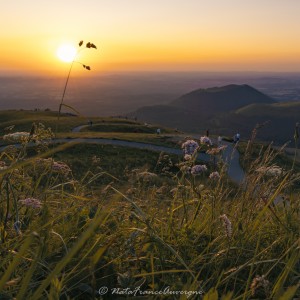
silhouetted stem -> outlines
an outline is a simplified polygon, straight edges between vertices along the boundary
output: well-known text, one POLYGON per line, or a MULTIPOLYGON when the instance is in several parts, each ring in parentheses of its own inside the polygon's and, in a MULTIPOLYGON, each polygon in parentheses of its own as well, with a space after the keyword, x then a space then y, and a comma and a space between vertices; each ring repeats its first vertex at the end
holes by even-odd
MULTIPOLYGON (((65 84, 63 92, 61 101, 59 107, 58 116, 58 120, 59 122, 62 107, 66 91, 70 76, 75 60, 75 57, 71 64, 68 74, 65 84)), ((57 135, 58 127, 58 123, 57 121, 56 126, 55 135, 57 135)), ((77 58, 77 55, 76 56, 77 58)))
MULTIPOLYGON (((83 64, 75 60, 80 52, 86 48, 81 48, 83 49, 78 50, 73 60, 69 69, 69 70, 65 84, 63 92, 61 101, 59 107, 58 116, 58 120, 59 122, 62 107, 63 105, 65 95, 69 80, 73 66, 75 62, 80 64, 84 66, 85 67, 83 64)), ((55 135, 57 135, 58 127, 58 121, 56 124, 55 135)), ((89 69, 90 71, 90 68, 89 69)))
POLYGON ((60 116, 61 108, 63 104, 63 102, 65 95, 68 83, 70 76, 75 60, 73 60, 69 70, 68 74, 64 88, 61 102, 59 108, 59 112, 58 119, 60 116))

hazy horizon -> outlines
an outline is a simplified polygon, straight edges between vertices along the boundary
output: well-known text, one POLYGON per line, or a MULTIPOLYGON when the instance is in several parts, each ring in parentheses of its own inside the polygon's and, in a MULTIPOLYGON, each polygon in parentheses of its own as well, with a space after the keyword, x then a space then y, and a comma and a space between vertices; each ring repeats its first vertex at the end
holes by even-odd
MULTIPOLYGON (((71 77, 68 86, 64 102, 72 106, 81 113, 85 115, 98 116, 123 115, 143 106, 161 104, 166 104, 186 93, 199 88, 206 88, 231 84, 248 84, 279 101, 295 101, 300 100, 300 73, 227 72, 129 72, 114 73, 110 72, 98 76, 78 77, 71 77)), ((20 75, 16 76, 6 76, 0 75, 0 109, 46 109, 57 110, 60 102, 66 77, 20 75)), ((66 109, 65 112, 73 112, 66 109)))

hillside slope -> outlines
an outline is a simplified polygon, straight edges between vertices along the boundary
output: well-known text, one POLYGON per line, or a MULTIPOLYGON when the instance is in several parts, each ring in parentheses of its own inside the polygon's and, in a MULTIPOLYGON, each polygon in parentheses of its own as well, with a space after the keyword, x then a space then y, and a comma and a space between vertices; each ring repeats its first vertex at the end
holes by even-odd
POLYGON ((228 86, 210 88, 206 89, 199 89, 186 94, 175 100, 170 103, 170 105, 186 109, 186 110, 195 111, 195 110, 204 112, 208 115, 214 114, 218 112, 226 112, 231 111, 250 104, 257 103, 275 103, 276 101, 271 98, 248 85, 226 85, 228 86))
POLYGON ((189 132, 193 132, 201 134, 205 132, 208 128, 212 134, 218 134, 231 136, 237 132, 241 133, 244 138, 249 138, 254 127, 258 124, 268 122, 260 131, 259 136, 262 140, 273 141, 280 143, 293 139, 295 123, 300 121, 300 102, 284 103, 278 103, 268 96, 248 85, 229 85, 222 87, 196 90, 184 95, 173 101, 168 105, 143 107, 132 113, 130 115, 147 122, 152 122, 174 127, 189 132))

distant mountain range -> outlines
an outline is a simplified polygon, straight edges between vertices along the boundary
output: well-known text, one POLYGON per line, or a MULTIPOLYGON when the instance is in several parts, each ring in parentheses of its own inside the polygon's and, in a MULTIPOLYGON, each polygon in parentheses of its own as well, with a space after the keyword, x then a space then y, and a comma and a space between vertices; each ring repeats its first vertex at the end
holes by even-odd
POLYGON ((300 102, 278 102, 252 87, 248 85, 227 85, 222 87, 217 87, 205 89, 198 89, 185 94, 166 105, 145 106, 129 114, 129 116, 137 118, 146 122, 155 123, 173 127, 188 132, 202 134, 209 130, 211 134, 232 136, 239 131, 242 138, 249 138, 254 127, 258 124, 268 123, 258 131, 258 138, 262 140, 278 142, 283 143, 289 140, 293 139, 295 126, 296 122, 300 122, 300 102))

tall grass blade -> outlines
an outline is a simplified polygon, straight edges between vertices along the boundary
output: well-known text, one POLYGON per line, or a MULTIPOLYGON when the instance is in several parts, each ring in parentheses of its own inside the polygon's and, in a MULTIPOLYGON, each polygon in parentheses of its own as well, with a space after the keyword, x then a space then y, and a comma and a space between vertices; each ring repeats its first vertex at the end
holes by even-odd
POLYGON ((41 284, 37 290, 35 292, 32 297, 32 300, 36 300, 40 298, 41 297, 43 292, 50 284, 55 277, 59 275, 62 270, 78 252, 83 246, 86 242, 93 234, 96 228, 101 224, 105 223, 108 218, 110 214, 109 213, 105 216, 100 216, 102 215, 98 211, 95 217, 91 222, 91 223, 85 232, 81 235, 76 243, 70 250, 66 256, 56 265, 54 269, 41 284))

